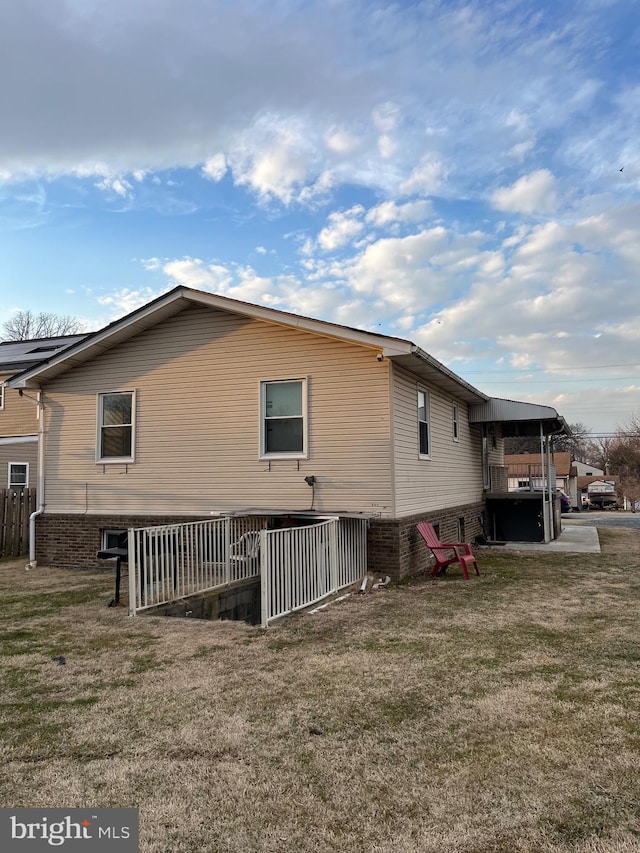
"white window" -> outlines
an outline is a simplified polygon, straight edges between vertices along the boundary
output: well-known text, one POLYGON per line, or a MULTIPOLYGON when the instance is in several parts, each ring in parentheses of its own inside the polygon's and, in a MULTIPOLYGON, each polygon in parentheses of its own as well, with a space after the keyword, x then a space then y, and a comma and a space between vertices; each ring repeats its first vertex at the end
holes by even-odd
POLYGON ((0 383, 0 411, 4 409, 4 405, 5 399, 4 397, 5 393, 5 388, 4 383, 0 383))
POLYGON ((8 465, 8 488, 28 488, 29 484, 29 464, 27 463, 10 462, 8 465))
POLYGON ((266 381, 261 383, 261 457, 282 457, 305 458, 307 454, 307 384, 305 379, 294 379, 296 380, 266 381))
POLYGON ((459 441, 459 412, 457 404, 452 404, 452 419, 453 441, 459 441))
POLYGON ((101 532, 101 550, 120 547, 127 547, 123 543, 129 532, 125 529, 103 529, 101 532))
POLYGON ((135 393, 131 391, 120 391, 116 392, 98 394, 98 410, 97 414, 98 428, 96 461, 101 462, 134 462, 135 432, 135 393))
POLYGON ((428 391, 419 387, 417 393, 418 436, 420 458, 429 458, 430 454, 430 438, 429 415, 429 396, 428 391))

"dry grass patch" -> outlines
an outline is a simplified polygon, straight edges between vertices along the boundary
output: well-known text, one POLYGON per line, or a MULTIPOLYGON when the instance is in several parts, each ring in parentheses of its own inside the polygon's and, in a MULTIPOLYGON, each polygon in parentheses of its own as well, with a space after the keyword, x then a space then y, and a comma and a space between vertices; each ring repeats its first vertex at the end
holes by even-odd
POLYGON ((499 550, 481 552, 482 577, 466 584, 458 575, 414 582, 336 604, 321 613, 287 619, 265 631, 239 623, 211 623, 160 617, 129 618, 123 608, 107 609, 113 577, 102 573, 75 573, 41 569, 26 574, 20 565, 0 565, 1 594, 12 602, 0 621, 0 662, 3 684, 0 796, 3 805, 138 805, 141 813, 142 851, 321 851, 398 853, 414 851, 469 853, 527 851, 617 853, 640 850, 637 763, 640 735, 636 705, 638 678, 637 604, 640 587, 640 559, 627 532, 610 531, 603 555, 513 555, 499 550), (51 659, 63 654, 65 666, 51 659))

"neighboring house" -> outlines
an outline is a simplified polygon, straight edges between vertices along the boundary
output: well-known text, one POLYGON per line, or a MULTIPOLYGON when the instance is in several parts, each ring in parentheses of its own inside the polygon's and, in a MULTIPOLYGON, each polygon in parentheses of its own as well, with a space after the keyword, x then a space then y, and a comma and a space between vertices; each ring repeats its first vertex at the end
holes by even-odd
POLYGON ((588 487, 589 483, 603 476, 606 472, 588 463, 573 461, 571 470, 572 478, 572 487, 571 498, 575 501, 574 505, 576 509, 588 508, 589 504, 588 495, 588 487))
POLYGON ((533 419, 535 430, 557 431, 564 423, 553 408, 501 401, 497 417, 494 402, 409 341, 337 325, 180 287, 78 342, 43 364, 23 370, 8 383, 42 400, 46 431, 46 464, 42 510, 37 522, 37 560, 56 566, 96 565, 96 552, 117 529, 208 518, 219 513, 297 516, 356 514, 370 518, 369 561, 371 569, 398 577, 427 568, 428 556, 415 531, 415 522, 425 519, 438 524, 444 540, 470 539, 482 533, 490 491, 507 492, 502 447, 503 422, 533 419))
MULTIPOLYGON (((568 495, 573 508, 579 510, 587 501, 586 485, 593 480, 602 475, 603 471, 587 463, 572 460, 570 453, 563 451, 557 452, 551 451, 551 483, 568 495)), ((546 481, 547 475, 546 465, 541 465, 541 454, 529 453, 505 455, 504 461, 508 469, 509 490, 526 489, 540 489, 546 481)))
POLYGON ((81 339, 82 335, 74 335, 43 339, 0 343, 0 489, 34 488, 37 482, 38 464, 38 433, 39 429, 38 408, 34 400, 16 390, 5 387, 5 381, 17 372, 33 366, 81 339))
MULTIPOLYGON (((506 454, 504 460, 508 470, 509 490, 521 488, 541 489, 547 477, 546 465, 541 462, 541 454, 537 453, 506 454)), ((551 480, 553 487, 569 494, 572 461, 570 452, 559 452, 551 451, 551 458, 552 471, 551 480)))

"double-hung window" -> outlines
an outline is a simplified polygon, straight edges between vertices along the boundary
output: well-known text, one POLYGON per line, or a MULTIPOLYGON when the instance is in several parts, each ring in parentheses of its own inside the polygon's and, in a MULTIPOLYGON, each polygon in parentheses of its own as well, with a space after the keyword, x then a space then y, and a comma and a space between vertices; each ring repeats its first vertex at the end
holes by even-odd
POLYGON ((307 454, 307 421, 306 410, 307 406, 306 379, 293 379, 278 381, 266 381, 261 383, 261 457, 285 457, 304 458, 307 454))
POLYGON ((430 458, 430 438, 429 415, 429 393, 424 389, 418 386, 417 398, 418 432, 419 454, 420 458, 430 458))
POLYGON ((10 462, 8 465, 8 489, 17 488, 28 488, 29 482, 29 463, 20 463, 10 462))
POLYGON ((131 390, 98 394, 98 418, 97 452, 96 456, 97 462, 134 462, 135 432, 135 393, 131 390))

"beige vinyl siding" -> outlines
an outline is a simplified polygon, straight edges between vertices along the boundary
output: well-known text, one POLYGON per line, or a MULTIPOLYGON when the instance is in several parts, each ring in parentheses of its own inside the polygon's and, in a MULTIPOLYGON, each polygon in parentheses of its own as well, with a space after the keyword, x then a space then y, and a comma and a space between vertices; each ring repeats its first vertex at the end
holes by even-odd
MULTIPOLYGON (((0 437, 27 435, 35 435, 38 430, 37 407, 33 400, 25 396, 21 397, 17 389, 4 388, 4 405, 0 412, 0 437)), ((0 378, 0 383, 9 378, 11 374, 2 374, 0 378)), ((36 396, 34 392, 26 392, 32 397, 36 396)))
POLYGON ((480 432, 469 427, 466 403, 449 396, 401 369, 393 368, 393 379, 395 497, 396 515, 400 517, 474 502, 483 499, 480 432), (430 459, 419 459, 417 407, 417 387, 425 388, 429 393, 430 459), (456 442, 453 437, 453 401, 458 405, 459 438, 456 442))
POLYGON ((47 452, 47 512, 196 514, 245 508, 310 509, 313 494, 303 477, 316 476, 314 509, 390 513, 391 499, 388 363, 376 361, 376 350, 200 307, 190 308, 53 381, 44 389, 49 421, 47 452), (260 381, 305 378, 308 384, 308 429, 309 451, 307 459, 260 459, 260 381), (96 464, 96 394, 111 391, 136 391, 136 434, 135 463, 96 464))
POLYGON ((28 488, 36 488, 37 482, 37 440, 35 437, 33 440, 14 444, 0 444, 0 489, 6 489, 8 486, 9 463, 28 464, 29 468, 28 475, 29 477, 28 488))

